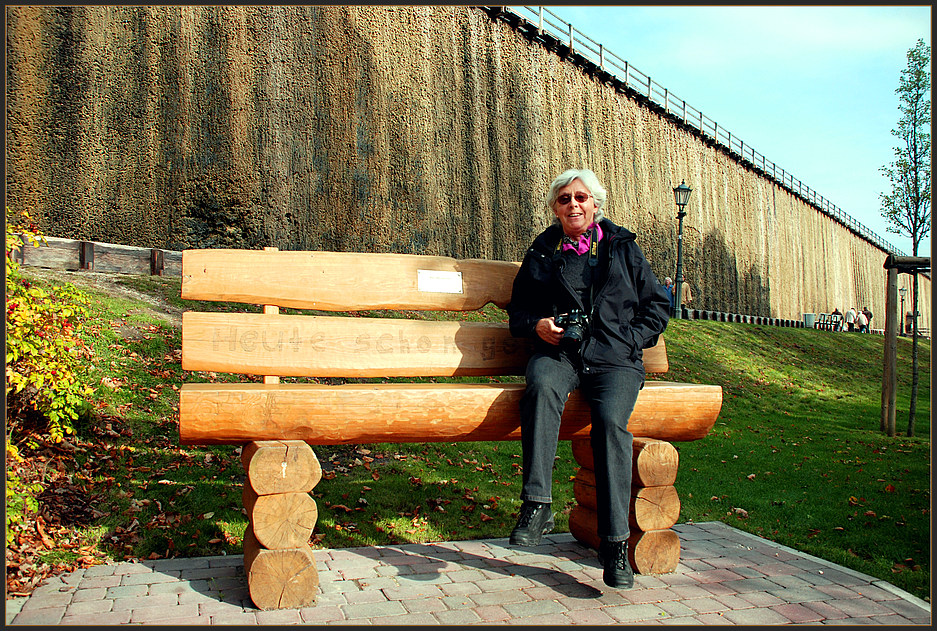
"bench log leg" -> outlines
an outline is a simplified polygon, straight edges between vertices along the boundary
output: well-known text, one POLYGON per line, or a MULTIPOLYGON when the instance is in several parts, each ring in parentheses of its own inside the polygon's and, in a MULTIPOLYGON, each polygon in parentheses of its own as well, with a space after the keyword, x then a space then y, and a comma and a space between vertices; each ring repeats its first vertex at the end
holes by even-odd
MULTIPOLYGON (((674 485, 678 464, 678 453, 670 443, 653 439, 634 438, 631 508, 629 518, 630 535, 629 542, 629 559, 634 570, 642 574, 656 574, 674 572, 679 561, 680 546, 679 537, 671 528, 679 518, 680 502, 674 485)), ((597 532, 595 481, 591 447, 588 439, 572 440, 573 453, 580 468, 574 480, 574 492, 578 505, 570 512, 569 524, 571 534, 583 544, 598 550, 600 541, 597 532)))
POLYGON ((244 446, 241 457, 247 476, 243 492, 243 500, 249 522, 244 539, 244 565, 252 601, 261 610, 304 607, 315 603, 319 585, 319 577, 309 541, 318 516, 316 503, 309 493, 321 478, 321 467, 311 447, 303 441, 254 441, 244 446))

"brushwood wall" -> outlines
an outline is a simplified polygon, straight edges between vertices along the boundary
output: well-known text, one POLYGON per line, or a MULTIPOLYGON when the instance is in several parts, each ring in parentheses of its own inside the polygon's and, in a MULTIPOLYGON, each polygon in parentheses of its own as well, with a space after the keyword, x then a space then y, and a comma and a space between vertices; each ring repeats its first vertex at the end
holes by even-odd
MULTIPOLYGON (((210 247, 304 249, 409 253, 519 260, 532 238, 553 219, 543 199, 551 179, 568 167, 592 167, 609 190, 607 216, 634 231, 659 278, 675 275, 676 223, 672 189, 683 180, 693 189, 684 224, 684 269, 696 308, 796 319, 803 313, 867 306, 883 314, 886 253, 688 128, 517 31, 482 8, 463 6, 32 6, 7 7, 7 207, 29 210, 49 236, 176 250, 210 247)), ((930 280, 921 283, 922 326, 930 327, 930 280)))

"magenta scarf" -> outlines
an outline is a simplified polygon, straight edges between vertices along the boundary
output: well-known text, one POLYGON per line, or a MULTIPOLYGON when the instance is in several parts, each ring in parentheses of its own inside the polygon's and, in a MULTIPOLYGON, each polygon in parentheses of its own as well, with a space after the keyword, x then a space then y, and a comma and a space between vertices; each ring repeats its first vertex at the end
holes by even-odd
POLYGON ((596 242, 602 241, 603 233, 601 228, 597 223, 593 222, 587 229, 585 233, 580 238, 578 243, 574 243, 570 237, 564 235, 562 246, 563 251, 572 250, 576 251, 579 256, 589 251, 591 244, 591 234, 594 227, 596 230, 596 242))

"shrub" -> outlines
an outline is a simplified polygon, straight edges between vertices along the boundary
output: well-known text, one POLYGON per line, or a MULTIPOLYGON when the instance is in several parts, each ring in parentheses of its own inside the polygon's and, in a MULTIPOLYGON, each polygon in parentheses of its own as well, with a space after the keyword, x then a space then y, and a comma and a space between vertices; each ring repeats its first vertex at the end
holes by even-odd
POLYGON ((43 418, 50 438, 56 442, 73 431, 73 424, 88 405, 87 398, 94 390, 83 384, 80 357, 91 353, 81 337, 82 324, 88 316, 88 298, 71 284, 46 289, 21 277, 14 253, 29 244, 37 247, 44 238, 36 225, 26 212, 20 212, 11 222, 11 213, 7 208, 6 242, 6 384, 8 429, 23 421, 31 411, 43 418))
POLYGON ((17 470, 17 465, 23 461, 18 448, 7 440, 6 449, 6 460, 7 464, 5 517, 6 525, 6 544, 8 548, 15 538, 17 530, 22 528, 26 521, 26 512, 36 512, 38 508, 38 502, 36 498, 43 489, 42 485, 35 483, 29 483, 21 479, 17 470))

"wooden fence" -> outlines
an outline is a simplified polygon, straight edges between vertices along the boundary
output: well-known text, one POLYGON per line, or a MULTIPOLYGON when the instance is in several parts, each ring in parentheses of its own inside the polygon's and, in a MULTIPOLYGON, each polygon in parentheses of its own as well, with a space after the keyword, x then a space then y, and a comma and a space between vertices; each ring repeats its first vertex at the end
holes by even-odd
POLYGON ((36 247, 27 243, 21 248, 14 251, 14 259, 24 266, 76 271, 83 270, 106 273, 181 276, 182 270, 182 252, 152 248, 147 248, 50 237, 45 237, 45 242, 36 247))

